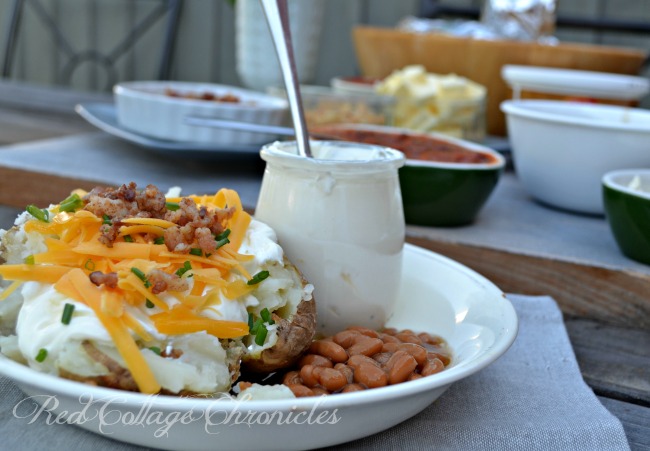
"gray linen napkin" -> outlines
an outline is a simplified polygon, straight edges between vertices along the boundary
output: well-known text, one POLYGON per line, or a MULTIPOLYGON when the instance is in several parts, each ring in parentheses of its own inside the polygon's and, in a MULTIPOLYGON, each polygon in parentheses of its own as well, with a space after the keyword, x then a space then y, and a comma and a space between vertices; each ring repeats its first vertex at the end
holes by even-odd
MULTIPOLYGON (((412 450, 430 449, 451 450, 608 450, 630 450, 621 423, 603 407, 582 378, 564 326, 561 313, 554 300, 548 297, 533 297, 509 295, 521 320, 519 334, 511 349, 495 363, 478 373, 455 384, 433 404, 415 417, 382 433, 344 445, 340 449, 389 449, 412 450)), ((9 380, 0 377, 0 448, 29 451, 42 449, 115 450, 138 450, 143 448, 123 444, 68 425, 48 425, 42 420, 28 425, 28 419, 16 419, 11 411, 24 396, 9 380)))

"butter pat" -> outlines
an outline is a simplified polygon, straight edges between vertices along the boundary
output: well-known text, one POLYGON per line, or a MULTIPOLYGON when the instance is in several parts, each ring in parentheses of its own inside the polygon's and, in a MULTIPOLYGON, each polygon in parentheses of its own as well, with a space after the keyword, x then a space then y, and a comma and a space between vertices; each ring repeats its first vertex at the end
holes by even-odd
POLYGON ((397 102, 394 115, 394 125, 422 132, 438 131, 458 137, 479 141, 483 139, 485 131, 485 106, 486 88, 466 78, 454 74, 444 75, 428 73, 422 65, 413 65, 394 72, 374 88, 378 94, 393 96, 397 102))

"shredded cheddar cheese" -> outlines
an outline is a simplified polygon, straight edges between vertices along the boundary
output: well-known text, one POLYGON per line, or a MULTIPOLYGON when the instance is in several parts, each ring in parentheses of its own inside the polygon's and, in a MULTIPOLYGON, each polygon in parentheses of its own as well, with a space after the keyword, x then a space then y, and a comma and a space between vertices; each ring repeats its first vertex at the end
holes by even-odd
MULTIPOLYGON (((224 189, 211 196, 190 196, 199 206, 211 209, 229 209, 222 226, 230 230, 229 241, 211 253, 196 255, 168 250, 166 244, 159 244, 168 229, 178 225, 165 219, 132 217, 122 218, 115 226, 116 238, 110 247, 99 240, 107 220, 83 209, 72 212, 60 212, 58 206, 52 207, 50 222, 31 219, 24 224, 24 231, 42 234, 47 250, 33 255, 29 264, 0 264, 0 277, 14 282, 0 294, 0 301, 6 298, 24 282, 33 281, 52 285, 62 295, 89 306, 109 334, 142 393, 157 393, 162 389, 140 350, 154 338, 144 325, 128 309, 141 309, 159 333, 169 335, 187 334, 202 331, 221 339, 241 337, 250 333, 246 322, 216 320, 202 315, 202 309, 219 304, 222 296, 228 299, 238 299, 256 289, 245 283, 252 276, 241 265, 255 257, 238 253, 252 218, 243 209, 239 197, 235 191, 224 189), (149 277, 162 276, 186 282, 187 291, 167 289, 168 298, 179 301, 173 306, 155 292, 149 277), (107 284, 94 282, 93 276, 99 272, 103 275, 111 273, 117 283, 107 284)), ((168 198, 168 203, 183 200, 168 198)))

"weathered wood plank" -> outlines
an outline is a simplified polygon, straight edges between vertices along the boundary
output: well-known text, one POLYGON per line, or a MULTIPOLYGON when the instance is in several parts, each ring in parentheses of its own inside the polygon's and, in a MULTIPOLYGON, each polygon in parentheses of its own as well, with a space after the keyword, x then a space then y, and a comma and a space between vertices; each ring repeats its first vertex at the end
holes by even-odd
POLYGON ((3 167, 0 166, 0 205, 24 209, 28 204, 34 204, 40 206, 46 206, 52 203, 56 203, 64 199, 75 189, 79 188, 89 190, 97 186, 105 186, 105 184, 90 181, 57 176, 53 175, 3 167))
POLYGON ((550 295, 557 301, 564 313, 623 326, 630 326, 639 328, 650 327, 650 279, 648 275, 547 258, 519 254, 472 245, 442 242, 419 237, 406 237, 409 242, 445 255, 479 272, 505 291, 533 295, 550 295))
POLYGON ((585 381, 597 394, 635 403, 650 406, 650 331, 625 327, 610 326, 582 318, 567 318, 565 324, 585 381))
POLYGON ((604 397, 599 397, 602 404, 614 415, 619 418, 625 431, 630 447, 632 451, 650 451, 650 408, 635 405, 604 397))

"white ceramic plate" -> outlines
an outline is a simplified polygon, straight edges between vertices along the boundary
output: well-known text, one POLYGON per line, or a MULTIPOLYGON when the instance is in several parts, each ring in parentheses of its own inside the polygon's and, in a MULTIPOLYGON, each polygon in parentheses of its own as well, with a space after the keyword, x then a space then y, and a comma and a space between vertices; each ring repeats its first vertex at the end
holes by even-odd
POLYGON ((78 413, 76 424, 93 432, 107 434, 111 438, 135 444, 163 449, 208 450, 310 449, 344 443, 385 430, 415 415, 427 407, 453 383, 482 369, 497 359, 510 347, 517 333, 517 317, 511 304, 496 286, 470 269, 442 256, 411 245, 406 245, 400 300, 389 326, 430 332, 445 337, 453 351, 453 365, 443 372, 421 379, 393 386, 353 393, 317 398, 238 402, 229 400, 191 399, 162 396, 149 397, 145 395, 89 386, 38 372, 0 356, 0 374, 10 378, 29 396, 54 395, 59 402, 57 412, 66 411, 71 415, 81 411, 91 398, 94 402, 84 412, 88 421, 78 420, 85 417, 78 413), (177 418, 176 422, 161 436, 161 424, 147 424, 146 419, 177 418))
POLYGON ((259 159, 259 152, 264 142, 257 145, 239 145, 233 144, 229 145, 209 143, 190 143, 162 140, 149 137, 139 134, 124 127, 118 123, 115 105, 107 103, 76 104, 75 110, 82 118, 98 128, 110 134, 145 148, 161 152, 181 155, 191 158, 195 157, 204 158, 237 158, 244 157, 249 158, 253 156, 259 159))

